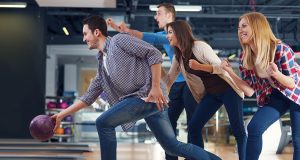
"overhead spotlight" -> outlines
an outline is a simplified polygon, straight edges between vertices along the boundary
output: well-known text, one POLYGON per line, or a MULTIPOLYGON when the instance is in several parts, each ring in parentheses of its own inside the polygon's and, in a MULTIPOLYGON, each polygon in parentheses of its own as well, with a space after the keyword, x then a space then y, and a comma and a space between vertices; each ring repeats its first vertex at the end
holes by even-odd
POLYGON ((62 29, 67 37, 68 35, 69 37, 69 33, 66 27, 63 27, 62 29))
MULTIPOLYGON (((175 10, 181 12, 179 11, 192 12, 198 12, 202 10, 202 6, 200 5, 174 5, 175 9, 175 10)), ((159 5, 149 5, 150 12, 151 11, 156 11, 158 10, 157 6, 159 5)))
POLYGON ((27 3, 23 2, 0 2, 0 8, 26 8, 27 7, 27 3))

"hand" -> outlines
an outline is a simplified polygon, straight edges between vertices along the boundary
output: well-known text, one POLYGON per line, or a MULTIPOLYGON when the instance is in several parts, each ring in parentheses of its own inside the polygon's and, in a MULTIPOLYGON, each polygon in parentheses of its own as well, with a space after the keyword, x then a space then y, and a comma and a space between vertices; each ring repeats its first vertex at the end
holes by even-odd
POLYGON ((107 25, 114 29, 115 30, 119 32, 123 32, 118 28, 120 27, 116 24, 115 23, 112 19, 113 18, 110 18, 106 19, 106 21, 107 25))
POLYGON ((200 70, 201 64, 195 60, 194 59, 190 59, 189 62, 189 67, 194 70, 200 70))
POLYGON ((156 105, 159 111, 163 111, 164 109, 164 104, 166 107, 168 103, 165 98, 162 91, 159 87, 155 87, 155 88, 153 87, 150 91, 147 98, 146 97, 145 102, 152 102, 156 103, 156 105))
POLYGON ((106 21, 107 25, 111 25, 112 21, 113 22, 112 18, 107 18, 106 21))
POLYGON ((113 24, 115 24, 112 19, 113 18, 107 18, 106 21, 107 25, 112 27, 114 29, 115 29, 114 26, 117 26, 113 24))
POLYGON ((53 131, 55 132, 55 130, 59 127, 61 122, 63 118, 64 117, 60 117, 58 112, 57 114, 56 114, 52 116, 51 115, 51 120, 52 118, 54 122, 55 120, 55 126, 53 131))
POLYGON ((270 62, 268 66, 266 71, 268 75, 275 78, 278 74, 279 72, 277 65, 273 62, 270 62))
POLYGON ((118 32, 125 33, 129 33, 130 31, 130 30, 124 22, 121 22, 119 26, 118 25, 118 29, 121 30, 118 32))
POLYGON ((220 65, 224 70, 228 72, 233 71, 232 67, 228 60, 226 59, 224 59, 221 63, 221 65, 220 65))

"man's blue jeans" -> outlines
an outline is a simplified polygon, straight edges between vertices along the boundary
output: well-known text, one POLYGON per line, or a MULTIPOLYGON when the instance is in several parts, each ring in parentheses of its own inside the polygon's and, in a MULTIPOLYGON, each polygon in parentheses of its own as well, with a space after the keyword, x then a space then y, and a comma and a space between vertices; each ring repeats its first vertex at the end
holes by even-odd
POLYGON ((98 133, 100 139, 101 155, 101 160, 116 160, 116 148, 117 144, 116 137, 115 127, 122 124, 138 120, 144 118, 146 122, 158 141, 168 154, 184 157, 193 160, 210 160, 221 159, 213 154, 208 152, 197 146, 190 144, 186 144, 178 141, 171 126, 168 116, 166 111, 161 112, 156 109, 156 104, 152 103, 145 103, 142 99, 134 97, 129 97, 112 106, 109 110, 105 111, 102 115, 98 117, 96 121, 96 125, 98 133))
POLYGON ((253 116, 253 117, 247 127, 248 135, 247 145, 246 150, 246 160, 258 160, 262 149, 262 135, 268 127, 276 121, 285 113, 290 109, 290 114, 292 133, 292 137, 294 149, 294 153, 293 158, 295 160, 300 160, 300 125, 299 127, 300 121, 300 106, 283 95, 282 93, 275 89, 274 88, 269 98, 269 103, 264 106, 259 108, 257 112, 253 116))
MULTIPOLYGON (((192 117, 196 107, 198 104, 194 98, 186 82, 174 82, 172 86, 169 93, 169 99, 170 99, 168 111, 168 115, 173 129, 176 135, 177 121, 179 117, 183 111, 184 108, 186 112, 187 125, 192 117)), ((173 156, 166 154, 166 160, 178 160, 178 156, 173 156)), ((189 144, 189 139, 188 142, 189 144)))
POLYGON ((230 124, 232 130, 236 140, 238 148, 239 160, 245 160, 246 142, 247 138, 244 125, 243 116, 243 105, 242 98, 229 86, 224 92, 215 94, 210 94, 208 93, 204 95, 196 109, 196 110, 189 125, 189 137, 192 143, 198 146, 204 147, 202 135, 202 130, 204 126, 224 103, 227 112, 230 124))

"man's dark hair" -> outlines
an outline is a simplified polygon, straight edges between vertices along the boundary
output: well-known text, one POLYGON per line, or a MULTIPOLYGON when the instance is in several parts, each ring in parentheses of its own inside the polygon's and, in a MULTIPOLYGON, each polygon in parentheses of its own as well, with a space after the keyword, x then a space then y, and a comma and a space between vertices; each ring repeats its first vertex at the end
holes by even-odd
POLYGON ((176 17, 176 13, 174 5, 170 3, 162 3, 158 5, 157 8, 164 7, 166 12, 169 13, 171 13, 173 15, 173 19, 174 21, 176 17))
POLYGON ((89 29, 93 32, 97 29, 99 29, 102 34, 107 37, 108 35, 107 29, 107 25, 105 19, 98 15, 92 15, 87 17, 82 21, 83 25, 88 25, 89 29))

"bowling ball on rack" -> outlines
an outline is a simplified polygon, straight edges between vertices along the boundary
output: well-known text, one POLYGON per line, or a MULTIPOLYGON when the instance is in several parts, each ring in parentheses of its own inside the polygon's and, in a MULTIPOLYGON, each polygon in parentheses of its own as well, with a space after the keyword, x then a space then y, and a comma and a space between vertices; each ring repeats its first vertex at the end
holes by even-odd
POLYGON ((50 109, 56 108, 56 103, 55 102, 51 102, 51 101, 47 103, 47 108, 50 109))
POLYGON ((41 141, 43 141, 47 140, 53 136, 54 134, 53 130, 55 126, 55 122, 49 117, 51 116, 45 115, 39 115, 35 117, 34 117, 31 122, 29 127, 30 133, 32 137, 41 141))
POLYGON ((63 109, 69 108, 67 107, 69 106, 67 102, 61 102, 60 104, 60 108, 63 109))
POLYGON ((64 128, 59 127, 59 129, 58 127, 55 131, 55 134, 62 135, 64 134, 64 128))
POLYGON ((71 127, 67 127, 65 128, 64 129, 64 134, 68 135, 72 135, 72 128, 71 127))
POLYGON ((67 115, 69 116, 66 116, 63 120, 67 122, 73 122, 73 117, 71 115, 67 115))

